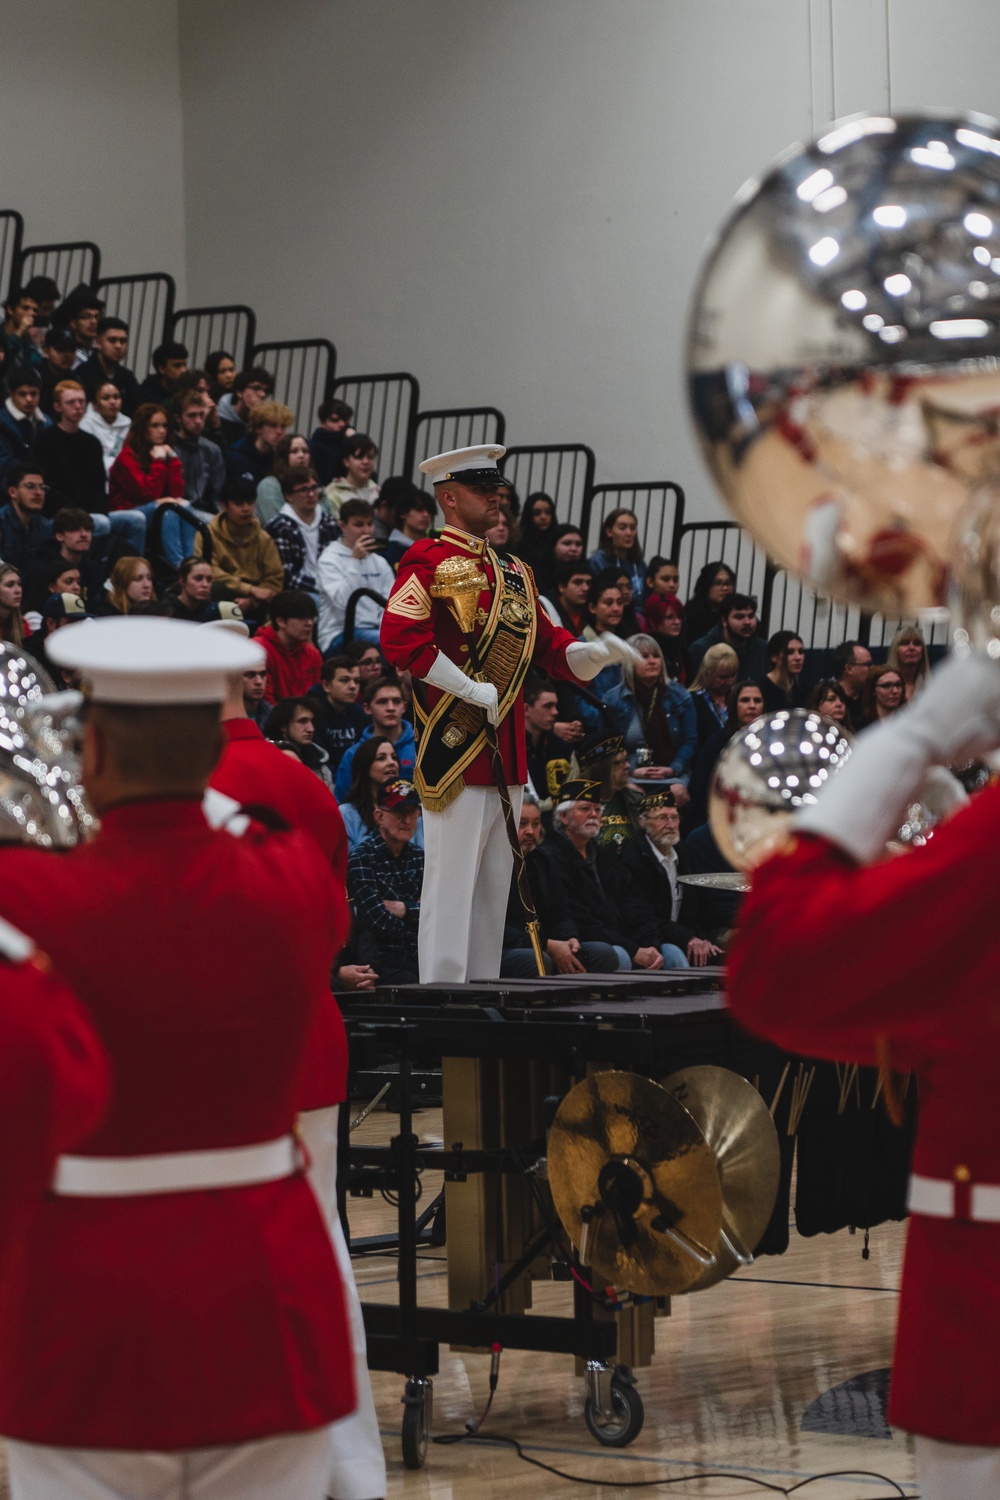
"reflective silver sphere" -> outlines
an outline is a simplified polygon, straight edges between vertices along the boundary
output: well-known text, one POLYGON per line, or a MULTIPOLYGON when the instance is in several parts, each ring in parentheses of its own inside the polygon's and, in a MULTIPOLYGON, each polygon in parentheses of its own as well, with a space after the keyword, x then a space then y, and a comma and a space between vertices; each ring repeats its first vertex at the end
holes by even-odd
POLYGON ((80 784, 76 711, 80 700, 77 694, 55 694, 52 679, 35 660, 19 648, 0 642, 0 842, 23 842, 48 849, 69 848, 94 833, 98 821, 87 803, 80 784))
POLYGON ((793 147, 761 180, 746 184, 707 261, 692 311, 688 361, 692 413, 711 468, 736 515, 775 561, 830 596, 895 615, 945 603, 950 537, 972 487, 1000 472, 1000 128, 986 116, 927 113, 840 121, 807 148, 793 147))
POLYGON ((825 783, 845 764, 852 750, 840 726, 817 712, 795 709, 764 715, 733 736, 717 763, 709 793, 709 824, 723 857, 739 870, 752 870, 785 842, 792 817, 799 808, 814 801, 825 783))

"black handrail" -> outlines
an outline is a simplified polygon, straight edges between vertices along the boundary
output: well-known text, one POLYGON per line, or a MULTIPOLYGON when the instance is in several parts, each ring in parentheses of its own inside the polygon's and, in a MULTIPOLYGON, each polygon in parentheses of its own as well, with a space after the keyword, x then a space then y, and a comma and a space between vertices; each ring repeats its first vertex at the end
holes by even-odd
POLYGON ((364 586, 354 591, 348 599, 345 614, 342 643, 345 647, 353 640, 356 611, 360 602, 364 597, 372 600, 384 610, 388 601, 376 591, 364 586))
POLYGON ((193 368, 201 366, 208 354, 218 349, 227 349, 234 359, 238 369, 246 368, 246 356, 254 346, 256 335, 256 316, 252 308, 244 304, 219 304, 179 309, 174 312, 170 324, 169 338, 185 343, 189 350, 189 361, 193 368), (191 330, 185 326, 188 322, 194 322, 191 330))
POLYGON ((29 246, 21 249, 12 280, 14 288, 22 286, 33 275, 46 275, 55 280, 63 296, 82 283, 93 288, 100 277, 101 253, 95 242, 80 240, 29 246))
POLYGON ((105 300, 107 315, 121 318, 129 324, 129 346, 126 362, 128 367, 141 373, 150 371, 152 351, 165 339, 173 317, 176 288, 174 278, 167 273, 157 272, 101 278, 94 289, 105 300))
POLYGON ((5 299, 10 291, 15 290, 14 275, 20 264, 22 249, 24 223, 22 214, 15 210, 0 211, 0 297, 5 299))
POLYGON ((265 342, 253 345, 247 359, 247 365, 259 365, 271 372, 275 381, 275 399, 289 406, 295 416, 295 427, 308 433, 316 419, 318 405, 331 398, 336 370, 337 351, 333 343, 325 338, 265 342))
POLYGON ((382 372, 373 374, 341 377, 334 382, 332 394, 348 402, 355 410, 354 427, 372 437, 380 449, 379 472, 381 477, 412 473, 412 458, 415 435, 413 416, 419 409, 419 382, 410 372, 382 372))
POLYGON ((523 445, 509 448, 499 464, 500 469, 518 490, 522 500, 532 491, 543 490, 555 499, 559 520, 579 525, 585 536, 589 528, 594 479, 595 457, 592 449, 582 444, 552 444, 548 445, 523 445))
MULTIPOLYGON (((192 512, 191 507, 164 500, 156 508, 147 524, 145 547, 145 555, 150 564, 157 582, 161 584, 173 580, 177 570, 162 555, 162 530, 166 514, 174 513, 202 537, 201 558, 211 564, 213 553, 212 535, 209 526, 192 512)), ((191 552, 193 556, 194 547, 192 538, 191 552)))

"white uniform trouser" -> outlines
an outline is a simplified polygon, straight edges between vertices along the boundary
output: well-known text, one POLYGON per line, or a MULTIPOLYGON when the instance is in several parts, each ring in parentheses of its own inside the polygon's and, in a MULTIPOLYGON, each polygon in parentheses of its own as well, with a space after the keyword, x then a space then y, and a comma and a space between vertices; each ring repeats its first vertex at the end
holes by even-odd
POLYGON ((918 1482, 922 1500, 1000 1500, 1000 1447, 990 1447, 944 1442, 918 1435, 914 1440, 918 1482))
MULTIPOLYGON (((420 978, 422 983, 443 982, 459 983, 472 979, 498 978, 513 860, 499 795, 495 787, 468 787, 443 811, 423 811, 425 858, 418 940, 420 978)), ((511 786, 509 790, 515 827, 519 819, 523 788, 511 786)))
POLYGON ((266 1438, 242 1444, 173 1453, 51 1447, 8 1440, 6 1446, 12 1500, 293 1500, 324 1500, 329 1472, 329 1428, 320 1428, 304 1433, 266 1438))
POLYGON ((301 1113, 298 1123, 310 1158, 310 1179, 328 1225, 344 1286, 353 1350, 357 1406, 355 1412, 329 1426, 332 1455, 327 1494, 335 1500, 381 1500, 387 1493, 386 1467, 366 1357, 366 1341, 361 1304, 353 1274, 351 1260, 338 1213, 336 1185, 339 1107, 335 1106, 301 1113))

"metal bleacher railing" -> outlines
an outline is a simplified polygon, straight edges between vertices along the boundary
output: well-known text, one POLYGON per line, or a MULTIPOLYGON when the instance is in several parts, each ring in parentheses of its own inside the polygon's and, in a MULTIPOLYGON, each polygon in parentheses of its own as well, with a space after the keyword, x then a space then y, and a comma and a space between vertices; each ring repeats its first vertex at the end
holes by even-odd
POLYGON ((21 249, 13 274, 17 287, 23 286, 32 276, 43 275, 53 278, 64 297, 81 283, 92 288, 100 278, 101 252, 96 243, 80 240, 25 247, 21 249))
POLYGON ((190 366, 203 368, 208 355, 216 350, 224 350, 232 356, 239 370, 245 367, 247 355, 254 345, 256 333, 256 316, 251 308, 242 304, 224 304, 176 310, 171 320, 169 335, 171 339, 182 343, 188 348, 190 366))
POLYGON ((509 448, 499 465, 502 472, 515 488, 522 502, 532 493, 543 490, 554 502, 559 520, 579 525, 585 536, 589 528, 591 502, 594 488, 595 455, 588 446, 580 444, 518 446, 509 448))
POLYGON ((685 498, 683 489, 673 481, 597 485, 592 489, 589 510, 589 534, 584 534, 588 555, 599 547, 602 522, 615 509, 628 509, 637 516, 639 538, 646 560, 655 556, 676 557, 679 547, 684 518, 685 498))
POLYGON ((337 350, 330 340, 320 338, 266 342, 254 345, 248 357, 248 365, 260 366, 270 371, 275 381, 274 399, 288 406, 294 415, 294 429, 308 435, 316 424, 318 406, 332 395, 336 368, 337 350))
POLYGON ((101 278, 94 289, 105 302, 106 315, 120 318, 129 324, 129 346, 127 362, 141 380, 152 368, 152 352, 165 338, 173 316, 176 290, 173 277, 165 273, 150 273, 125 276, 101 278))
POLYGON ((11 290, 15 290, 14 276, 20 260, 24 224, 22 215, 14 210, 0 211, 0 297, 5 298, 11 290))
POLYGON ((405 371, 379 374, 343 377, 334 382, 332 395, 344 401, 352 407, 355 413, 353 425, 357 431, 368 434, 379 448, 378 473, 383 477, 412 473, 412 446, 416 436, 415 420, 419 407, 419 384, 414 376, 405 371))
POLYGON ((416 414, 413 423, 410 476, 418 484, 424 482, 418 468, 420 462, 432 455, 464 447, 490 443, 503 444, 506 430, 505 415, 495 407, 466 407, 423 411, 416 414))

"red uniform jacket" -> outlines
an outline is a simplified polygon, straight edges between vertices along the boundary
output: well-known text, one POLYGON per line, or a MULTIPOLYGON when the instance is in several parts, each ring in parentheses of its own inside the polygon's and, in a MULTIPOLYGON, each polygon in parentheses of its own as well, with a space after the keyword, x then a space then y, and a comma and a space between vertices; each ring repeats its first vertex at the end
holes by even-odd
MULTIPOLYGON (((222 723, 226 745, 209 785, 243 805, 267 807, 276 813, 291 827, 309 834, 316 840, 331 871, 338 899, 346 904, 347 836, 337 802, 318 777, 267 739, 250 719, 231 719, 222 723)), ((346 1098, 348 1055, 346 1033, 339 1008, 330 988, 328 976, 305 1058, 299 1102, 300 1110, 323 1108, 343 1102, 346 1098)))
POLYGON ((128 509, 166 497, 181 498, 184 494, 184 476, 179 458, 151 459, 147 467, 143 467, 133 449, 126 443, 112 465, 109 475, 109 506, 111 510, 128 509))
MULTIPOLYGON (((0 1258, 25 1233, 25 1217, 35 1211, 50 1182, 56 1159, 97 1127, 110 1099, 110 1065, 87 1013, 62 981, 39 966, 44 960, 13 963, 0 957, 0 1258)), ((8 1358, 7 1350, 0 1348, 0 1359, 8 1358)))
POLYGON ((264 649, 267 660, 267 677, 266 700, 272 704, 285 697, 303 697, 320 679, 322 656, 318 648, 311 642, 305 642, 292 651, 281 643, 274 626, 266 625, 258 630, 253 640, 264 649))
MULTIPOLYGON (((306 1176, 303 1172, 271 1183, 115 1199, 48 1195, 5 1257, 0 1285, 0 1432, 24 1440, 55 1445, 157 1450, 197 1448, 313 1428, 352 1411, 355 1401, 346 1308, 329 1234, 306 1176)), ((297 833, 234 837, 209 828, 196 799, 126 803, 107 812, 98 838, 63 855, 22 848, 0 853, 2 913, 36 937, 89 1008, 112 1061, 115 1094, 104 1122, 77 1148, 83 1154, 116 1156, 224 1148, 272 1140, 293 1130, 302 1055, 332 958, 345 938, 345 915, 314 841, 297 833)))
MULTIPOLYGON (((920 1107, 913 1171, 936 1179, 961 1180, 967 1168, 972 1184, 1000 1184, 1000 1139, 996 1114, 997 1064, 1000 1053, 1000 946, 995 939, 996 893, 1000 880, 1000 788, 992 788, 937 831, 929 844, 872 867, 860 868, 824 840, 802 838, 791 853, 775 857, 756 872, 730 955, 729 1004, 741 1023, 784 1046, 816 1056, 873 1063, 883 1037, 893 1068, 918 1072, 920 1107)), ((947 1442, 1000 1445, 1000 1414, 995 1391, 996 1346, 1000 1335, 1000 1225, 915 1216, 909 1222, 890 1409, 890 1420, 917 1433, 947 1442)))
MULTIPOLYGON (((380 635, 382 653, 397 669, 410 671, 418 680, 426 676, 440 650, 462 668, 469 659, 464 637, 447 602, 433 598, 430 591, 437 565, 449 556, 476 556, 489 584, 480 595, 480 619, 473 629, 477 639, 482 633, 481 617, 490 609, 496 572, 486 542, 449 525, 438 538, 416 542, 404 554, 383 620, 380 635)), ((537 601, 537 592, 532 585, 536 616, 536 639, 531 661, 553 678, 576 680, 566 662, 566 647, 575 641, 571 633, 553 625, 537 601)), ((509 786, 523 784, 528 776, 525 741, 523 695, 519 692, 510 711, 501 721, 496 734, 509 786)), ((471 786, 495 786, 491 755, 484 749, 463 772, 464 783, 471 786)), ((429 714, 443 695, 440 690, 427 684, 424 689, 429 714)))

